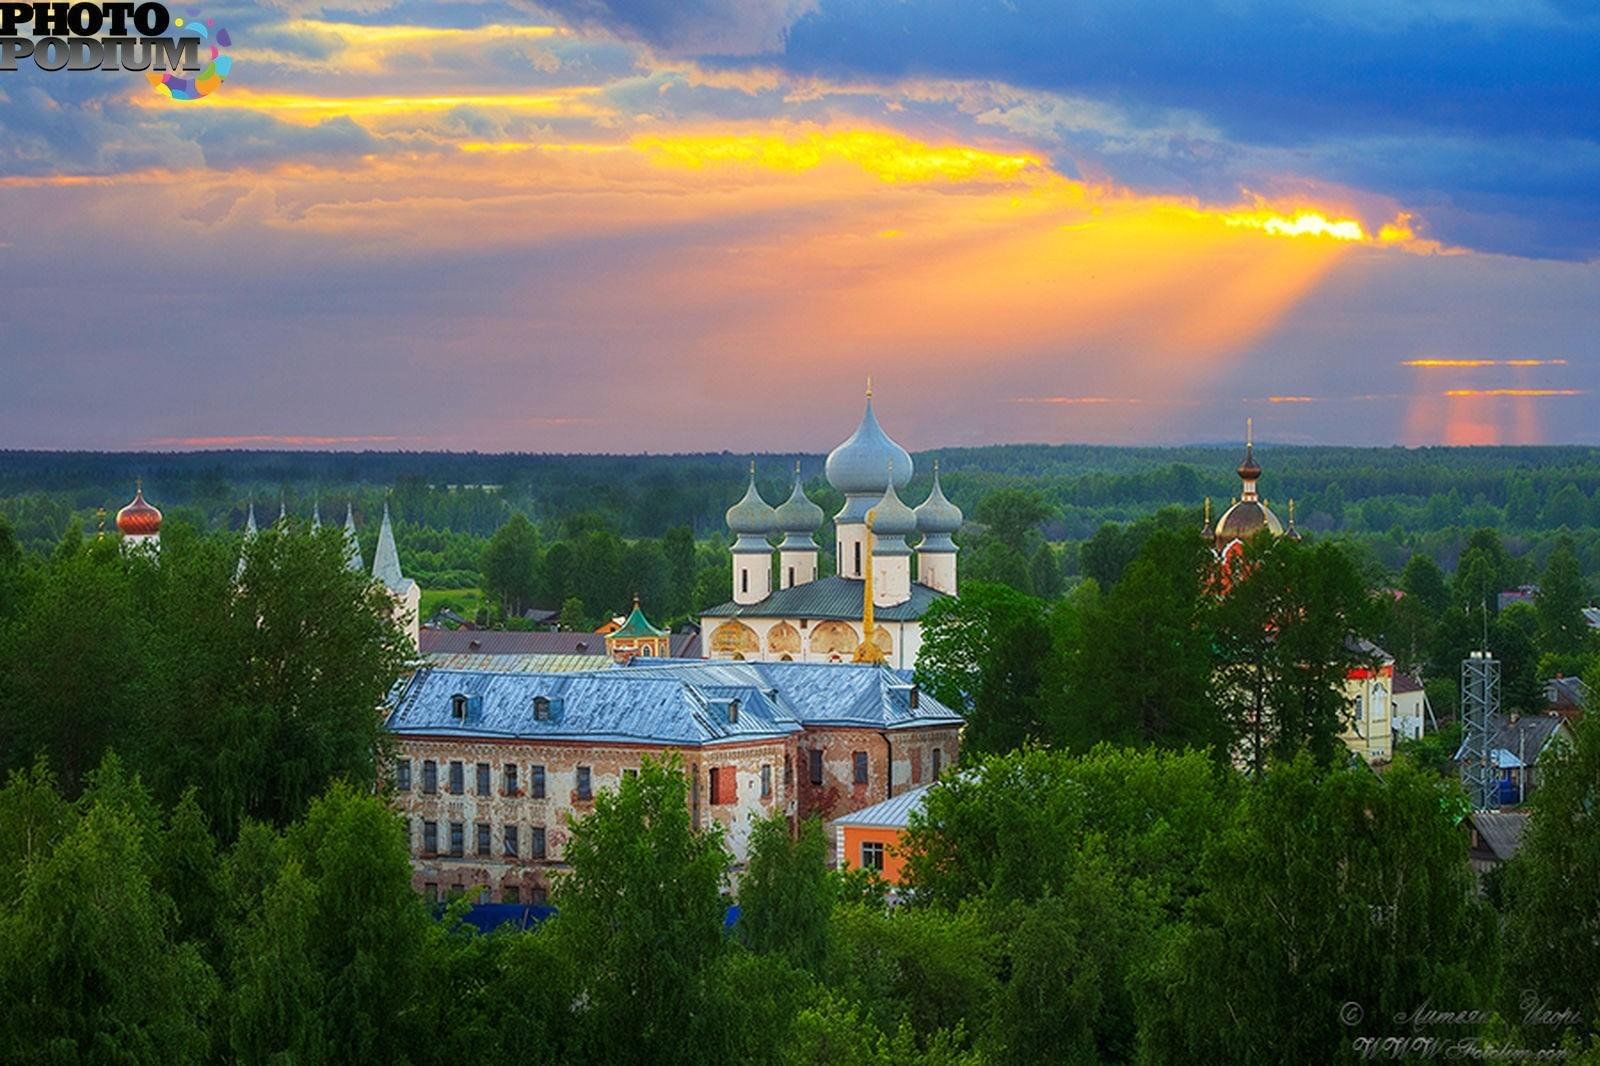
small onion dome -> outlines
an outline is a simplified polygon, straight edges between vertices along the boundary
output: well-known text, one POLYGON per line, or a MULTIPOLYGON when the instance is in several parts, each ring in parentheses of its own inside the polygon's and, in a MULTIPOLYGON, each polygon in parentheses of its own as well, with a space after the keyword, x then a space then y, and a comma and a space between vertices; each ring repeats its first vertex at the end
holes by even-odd
POLYGON ((917 532, 918 524, 917 513, 900 500, 892 482, 887 487, 880 501, 871 508, 871 528, 875 537, 882 538, 903 537, 917 532))
POLYGON ((162 520, 161 511, 146 502, 142 494, 142 485, 138 485, 134 499, 117 513, 116 524, 120 534, 132 536, 149 536, 159 534, 162 520))
POLYGON ((754 465, 752 462, 748 488, 743 498, 726 512, 726 522, 731 531, 742 536, 765 536, 776 529, 776 511, 761 496, 756 486, 754 465))
POLYGON ((869 392, 863 418, 852 436, 834 449, 827 458, 825 469, 828 481, 836 490, 847 495, 875 495, 882 490, 886 466, 892 470, 892 482, 895 487, 904 487, 912 478, 913 466, 909 453, 885 434, 875 417, 869 392))
POLYGON ((1237 474, 1242 480, 1251 481, 1259 479, 1262 469, 1253 454, 1253 444, 1247 444, 1245 456, 1237 469, 1237 474))
POLYGON ((807 497, 804 491, 799 466, 797 462, 791 496, 775 509, 775 529, 786 534, 803 535, 814 534, 821 526, 824 520, 824 514, 821 508, 807 497))
POLYGON ((948 500, 943 493, 940 482, 938 466, 935 462, 933 485, 928 498, 915 509, 917 527, 923 534, 946 535, 958 532, 963 524, 964 516, 960 509, 948 500))
POLYGON ((1246 540, 1265 528, 1275 535, 1283 534, 1284 528, 1277 516, 1260 500, 1242 500, 1233 504, 1223 515, 1216 525, 1215 534, 1217 543, 1222 546, 1233 540, 1246 540))

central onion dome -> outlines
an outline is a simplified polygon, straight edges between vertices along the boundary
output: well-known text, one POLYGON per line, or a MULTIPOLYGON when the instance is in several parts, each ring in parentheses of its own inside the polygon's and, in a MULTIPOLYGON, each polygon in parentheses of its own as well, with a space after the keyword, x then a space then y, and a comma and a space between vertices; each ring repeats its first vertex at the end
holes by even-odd
POLYGON ((125 536, 153 536, 159 534, 162 520, 161 511, 146 502, 142 494, 142 483, 137 483, 135 498, 116 514, 116 524, 119 532, 125 536))
POLYGON ((960 531, 964 520, 962 511, 948 500, 942 492, 937 461, 935 461, 933 485, 927 500, 915 509, 918 530, 930 538, 937 537, 947 542, 950 535, 960 531))
POLYGON ((748 488, 743 498, 726 512, 726 521, 730 530, 742 537, 765 537, 777 528, 776 510, 762 498, 756 485, 754 463, 752 463, 748 488))
POLYGON ((787 535, 783 547, 815 547, 811 537, 821 526, 824 520, 824 513, 821 508, 807 497, 804 491, 799 464, 796 463, 792 492, 789 498, 774 510, 775 529, 787 535))
POLYGON ((892 487, 903 488, 910 480, 914 471, 910 454, 883 431, 874 414, 869 386, 865 411, 862 419, 852 436, 834 449, 826 460, 826 476, 833 488, 846 495, 877 495, 882 492, 886 468, 890 470, 892 487))

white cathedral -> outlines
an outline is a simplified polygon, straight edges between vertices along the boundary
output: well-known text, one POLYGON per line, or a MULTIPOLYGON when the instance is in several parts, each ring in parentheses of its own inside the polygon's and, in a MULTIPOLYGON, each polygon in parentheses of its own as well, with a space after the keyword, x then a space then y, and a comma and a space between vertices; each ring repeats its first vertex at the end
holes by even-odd
POLYGON ((869 658, 903 670, 914 666, 921 642, 921 618, 936 600, 957 594, 957 547, 951 538, 962 526, 963 514, 943 495, 936 463, 930 497, 914 510, 898 497, 914 474, 910 455, 884 433, 874 414, 869 385, 864 415, 854 434, 831 452, 825 466, 828 482, 846 498, 835 520, 837 574, 819 577, 816 535, 824 520, 823 510, 805 496, 797 466, 790 498, 775 509, 760 496, 753 464, 746 495, 727 512, 727 523, 734 535, 732 600, 702 613, 702 636, 706 658, 775 661, 842 662, 869 658), (864 657, 868 624, 876 650, 864 657), (775 550, 768 540, 771 536, 783 537, 775 550), (773 589, 774 553, 779 588, 773 589), (906 538, 921 534, 915 549, 906 538))

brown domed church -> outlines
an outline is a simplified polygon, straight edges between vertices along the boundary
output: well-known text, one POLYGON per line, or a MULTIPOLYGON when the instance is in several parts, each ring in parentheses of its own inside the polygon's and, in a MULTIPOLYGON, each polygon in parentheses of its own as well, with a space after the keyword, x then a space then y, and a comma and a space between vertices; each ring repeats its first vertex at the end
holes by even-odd
POLYGON ((1300 536, 1294 525, 1293 514, 1293 500, 1289 501, 1289 522, 1286 527, 1258 493, 1257 484, 1262 474, 1262 468, 1253 454, 1253 423, 1247 419, 1247 438, 1245 456, 1236 470, 1241 480, 1241 494, 1212 526, 1210 522, 1210 500, 1206 501, 1206 532, 1212 539, 1214 552, 1225 569, 1249 539, 1262 530, 1296 539, 1300 536))

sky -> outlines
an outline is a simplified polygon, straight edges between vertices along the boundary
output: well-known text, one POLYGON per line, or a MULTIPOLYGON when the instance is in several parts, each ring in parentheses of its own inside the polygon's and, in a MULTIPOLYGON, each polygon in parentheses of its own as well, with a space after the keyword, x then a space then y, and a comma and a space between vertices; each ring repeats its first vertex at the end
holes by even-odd
POLYGON ((174 100, 131 71, 0 71, 0 447, 112 449, 263 447, 646 452, 827 450, 853 429, 868 375, 885 428, 910 449, 1020 441, 1155 444, 1235 440, 1251 416, 1258 441, 1384 445, 1598 443, 1600 300, 1600 9, 1585 0, 607 0, 272 2, 171 9, 229 29, 232 73, 203 100, 174 100))

